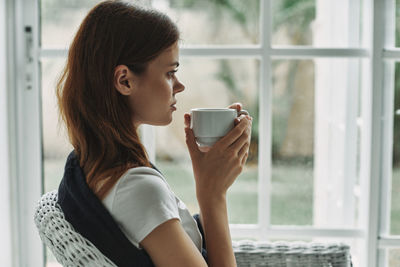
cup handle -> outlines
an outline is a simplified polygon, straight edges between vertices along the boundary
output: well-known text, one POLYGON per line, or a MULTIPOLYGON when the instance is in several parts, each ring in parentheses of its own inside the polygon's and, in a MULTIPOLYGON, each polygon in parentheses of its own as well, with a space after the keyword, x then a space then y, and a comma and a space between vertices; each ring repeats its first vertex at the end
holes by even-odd
POLYGON ((237 114, 238 118, 239 116, 244 114, 245 115, 249 115, 248 111, 246 110, 242 110, 237 112, 238 116, 237 114))

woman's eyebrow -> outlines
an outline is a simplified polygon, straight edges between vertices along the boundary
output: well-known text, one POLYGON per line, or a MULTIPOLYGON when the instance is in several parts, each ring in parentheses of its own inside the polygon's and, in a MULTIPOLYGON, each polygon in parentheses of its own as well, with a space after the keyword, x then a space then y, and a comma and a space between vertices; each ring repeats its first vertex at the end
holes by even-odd
POLYGON ((179 61, 178 63, 177 61, 172 63, 168 66, 174 66, 174 64, 177 68, 179 65, 179 61))

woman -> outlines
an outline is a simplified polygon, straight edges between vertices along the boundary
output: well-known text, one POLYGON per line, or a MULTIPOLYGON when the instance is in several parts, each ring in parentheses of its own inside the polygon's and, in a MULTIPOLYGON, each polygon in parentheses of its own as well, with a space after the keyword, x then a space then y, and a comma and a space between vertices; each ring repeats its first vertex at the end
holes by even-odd
MULTIPOLYGON (((196 194, 200 210, 200 216, 197 221, 191 216, 185 206, 173 193, 162 175, 150 162, 136 131, 141 124, 168 125, 172 120, 172 114, 176 107, 175 95, 183 91, 185 87, 175 76, 179 65, 178 32, 176 25, 164 14, 118 1, 107 1, 99 4, 92 9, 82 23, 70 47, 67 64, 57 87, 57 93, 60 112, 67 128, 70 140, 74 148, 67 161, 64 176, 59 188, 59 203, 68 221, 118 266, 211 266, 236 266, 232 248, 227 215, 226 192, 241 172, 248 156, 252 117, 242 115, 236 119, 234 129, 207 151, 200 151, 190 127, 190 114, 184 114, 186 141, 191 158, 196 185, 196 194), (203 251, 207 248, 207 258, 203 251)), ((233 104, 231 108, 241 109, 241 104, 233 104)))

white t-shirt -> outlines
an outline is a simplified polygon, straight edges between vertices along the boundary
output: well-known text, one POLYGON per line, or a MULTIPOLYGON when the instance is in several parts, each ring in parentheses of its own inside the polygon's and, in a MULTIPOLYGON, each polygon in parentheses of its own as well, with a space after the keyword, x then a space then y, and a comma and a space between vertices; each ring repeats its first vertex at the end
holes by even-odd
POLYGON ((113 187, 107 196, 102 201, 105 206, 116 221, 124 234, 137 248, 141 249, 139 243, 158 226, 168 220, 175 218, 179 219, 181 224, 200 252, 202 249, 202 238, 196 222, 182 201, 173 193, 164 177, 154 169, 147 167, 136 167, 128 170, 118 181, 113 187))

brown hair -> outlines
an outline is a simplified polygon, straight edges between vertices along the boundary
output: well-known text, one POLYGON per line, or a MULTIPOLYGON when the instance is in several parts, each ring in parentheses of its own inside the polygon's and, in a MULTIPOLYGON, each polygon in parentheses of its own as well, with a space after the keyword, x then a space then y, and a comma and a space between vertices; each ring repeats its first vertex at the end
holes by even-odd
POLYGON ((120 1, 105 1, 97 5, 91 10, 83 21, 70 47, 66 66, 57 85, 57 97, 61 117, 66 125, 70 141, 73 146, 81 166, 86 176, 87 183, 92 190, 99 198, 103 199, 122 174, 130 168, 137 166, 151 166, 147 155, 132 121, 131 111, 127 96, 123 96, 113 87, 114 68, 119 65, 127 65, 136 75, 145 72, 147 63, 159 55, 164 50, 179 40, 179 33, 176 26, 169 17, 157 11, 140 7, 120 1))

